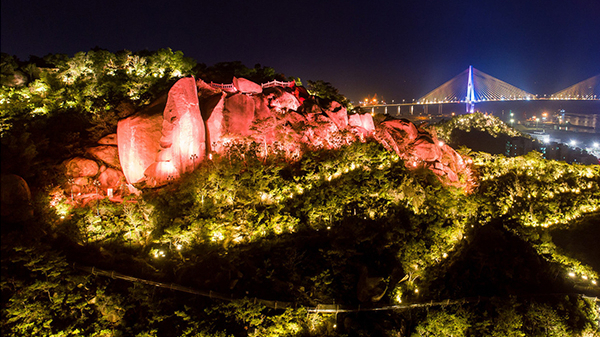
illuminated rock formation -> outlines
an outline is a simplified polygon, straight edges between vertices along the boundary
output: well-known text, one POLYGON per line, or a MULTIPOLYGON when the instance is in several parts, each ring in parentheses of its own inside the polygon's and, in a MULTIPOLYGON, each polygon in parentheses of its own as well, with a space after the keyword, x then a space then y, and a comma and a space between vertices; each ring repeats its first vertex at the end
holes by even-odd
MULTIPOLYGON (((158 155, 157 162, 170 162, 175 171, 174 175, 180 175, 184 173, 192 172, 203 158, 206 152, 206 144, 204 123, 200 111, 196 86, 194 78, 185 78, 176 82, 169 92, 165 109, 163 114, 162 135, 160 142, 161 149, 158 155)), ((164 181, 168 177, 155 177, 160 181, 164 181)), ((170 166, 165 163, 158 166, 170 166)))
POLYGON ((196 85, 194 78, 185 78, 178 81, 170 90, 161 116, 156 112, 163 105, 155 104, 153 108, 120 121, 118 125, 117 132, 119 143, 119 155, 125 176, 129 183, 144 187, 154 187, 162 185, 184 173, 193 171, 204 157, 206 152, 205 127, 199 107, 196 85))
POLYGON ((106 145, 101 146, 93 147, 86 149, 87 153, 93 157, 105 163, 114 168, 121 169, 119 158, 118 148, 116 146, 106 145))
POLYGON ((409 167, 425 166, 440 176, 446 177, 451 181, 457 181, 457 173, 466 168, 461 158, 453 149, 438 143, 437 137, 405 120, 389 120, 376 124, 370 114, 351 114, 338 102, 326 102, 309 96, 301 89, 276 87, 264 89, 259 85, 240 77, 233 80, 238 91, 228 92, 215 88, 201 80, 196 81, 192 78, 185 78, 178 81, 171 89, 165 103, 155 103, 152 108, 136 114, 119 122, 117 135, 120 161, 127 181, 139 187, 155 187, 163 185, 185 173, 193 171, 209 152, 223 153, 234 142, 256 142, 261 145, 259 156, 265 156, 271 151, 284 152, 289 159, 298 158, 302 151, 321 148, 334 149, 359 140, 363 142, 372 137, 407 161, 409 167))
POLYGON ((103 145, 112 145, 117 146, 118 144, 117 135, 115 132, 114 134, 110 134, 105 136, 98 141, 97 143, 103 145))
POLYGON ((281 88, 273 87, 270 91, 266 96, 266 99, 268 103, 268 107, 272 109, 276 112, 281 113, 289 111, 297 111, 302 104, 297 96, 281 88))
POLYGON ((121 188, 126 181, 124 175, 121 171, 112 168, 108 168, 99 174, 98 180, 100 184, 100 188, 101 188, 103 192, 109 189, 113 189, 113 193, 116 193, 117 190, 121 188))
POLYGON ((98 175, 99 166, 96 161, 88 159, 81 157, 75 157, 63 163, 66 169, 66 175, 70 177, 92 177, 98 175))
POLYGON ((2 223, 22 222, 32 218, 33 216, 33 208, 31 198, 31 193, 27 183, 22 177, 12 174, 1 174, 1 210, 2 223))
POLYGON ((348 126, 349 122, 347 111, 342 105, 335 101, 332 101, 330 105, 323 111, 329 118, 338 128, 340 130, 344 130, 348 126))
POLYGON ((247 94, 258 94, 262 93, 262 86, 244 78, 238 78, 234 77, 233 80, 233 85, 241 92, 247 94))
POLYGON ((143 180, 146 169, 155 162, 160 148, 161 150, 159 141, 162 135, 162 121, 163 119, 161 115, 152 115, 141 112, 118 122, 117 132, 119 143, 118 149, 120 162, 125 176, 129 184, 134 184, 143 180))
POLYGON ((375 134, 375 138, 388 149, 397 153, 399 157, 407 161, 408 168, 417 168, 423 166, 430 169, 437 175, 453 183, 458 181, 458 174, 468 171, 466 164, 458 153, 453 149, 437 139, 437 136, 417 127, 412 123, 406 120, 387 120, 380 124, 375 134))

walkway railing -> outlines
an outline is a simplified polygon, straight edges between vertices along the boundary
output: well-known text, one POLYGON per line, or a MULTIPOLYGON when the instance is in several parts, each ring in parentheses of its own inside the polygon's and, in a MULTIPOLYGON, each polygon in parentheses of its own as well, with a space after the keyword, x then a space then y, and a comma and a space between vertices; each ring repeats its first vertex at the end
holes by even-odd
POLYGON ((284 87, 294 87, 295 85, 295 81, 284 82, 275 80, 273 81, 261 84, 261 87, 264 88, 277 87, 275 86, 284 87))
MULTIPOLYGON (((263 88, 280 87, 285 87, 290 88, 295 86, 295 81, 293 81, 285 82, 281 81, 274 80, 269 82, 261 84, 262 89, 263 88)), ((209 85, 214 88, 220 89, 225 91, 228 92, 237 92, 238 90, 233 83, 229 84, 223 84, 215 83, 211 81, 209 85)))
POLYGON ((221 84, 215 83, 211 81, 210 84, 211 87, 223 90, 229 92, 235 92, 239 90, 233 84, 221 84))
MULTIPOLYGON (((384 311, 415 308, 452 305, 456 304, 477 303, 481 301, 491 299, 488 297, 472 297, 454 300, 433 301, 421 303, 403 304, 375 307, 359 307, 346 306, 338 304, 319 304, 315 307, 290 302, 280 301, 276 301, 246 297, 245 299, 251 301, 255 304, 259 303, 267 307, 275 309, 296 309, 303 306, 309 313, 334 313, 351 312, 374 311, 384 311)), ((94 275, 101 275, 117 279, 126 280, 132 282, 137 282, 158 287, 171 289, 197 295, 228 301, 242 300, 235 297, 211 291, 203 291, 194 289, 171 283, 165 283, 148 280, 125 275, 113 271, 109 271, 73 264, 73 268, 88 272, 94 275)), ((596 302, 600 301, 597 297, 589 296, 584 294, 572 293, 555 293, 553 294, 542 294, 528 295, 542 297, 546 296, 567 295, 578 296, 596 302)))

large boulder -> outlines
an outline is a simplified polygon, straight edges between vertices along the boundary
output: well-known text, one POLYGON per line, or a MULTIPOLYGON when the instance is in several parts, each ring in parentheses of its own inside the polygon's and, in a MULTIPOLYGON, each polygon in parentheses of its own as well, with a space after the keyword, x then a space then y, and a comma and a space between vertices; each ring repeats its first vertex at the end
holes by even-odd
POLYGON ((118 151, 120 162, 125 176, 129 184, 134 184, 144 179, 144 173, 149 166, 155 162, 158 153, 161 148, 159 141, 162 135, 162 123, 163 119, 161 115, 151 115, 141 112, 122 120, 118 122, 117 133, 119 142, 118 151))
POLYGON ((0 211, 1 213, 2 223, 16 223, 26 221, 33 217, 33 209, 30 190, 25 180, 19 176, 12 174, 3 175, 1 177, 1 207, 0 211))
POLYGON ((427 162, 432 162, 441 160, 442 154, 440 147, 434 143, 432 139, 428 137, 423 136, 418 138, 413 142, 411 152, 412 155, 421 160, 427 162))
POLYGON ((344 130, 348 126, 349 122, 347 111, 343 106, 336 101, 332 101, 328 107, 324 111, 324 112, 336 126, 337 126, 339 130, 344 130))
POLYGON ((248 94, 258 94, 262 93, 262 86, 244 78, 238 78, 234 77, 232 83, 233 81, 233 84, 240 92, 248 94))
POLYGON ((158 102, 145 110, 119 122, 117 130, 117 135, 119 142, 119 156, 123 171, 128 183, 135 184, 145 187, 153 187, 168 183, 169 179, 178 177, 184 173, 193 171, 199 164, 206 152, 205 126, 200 111, 195 79, 191 77, 181 79, 172 87, 163 103, 158 102), (167 170, 156 170, 157 166, 167 170), (158 114, 162 109, 162 116, 158 114))
POLYGON ((204 123, 200 111, 195 79, 192 77, 180 79, 176 82, 169 92, 165 109, 163 115, 162 136, 160 140, 161 150, 161 161, 170 161, 178 174, 187 173, 193 171, 204 157, 206 153, 206 143, 204 123))
POLYGON ((269 93, 265 96, 268 103, 268 107, 278 112, 282 112, 291 110, 296 112, 301 105, 301 103, 297 96, 281 88, 277 87, 269 88, 269 93))
POLYGON ((239 93, 228 97, 225 100, 223 112, 224 130, 222 130, 223 134, 235 134, 243 136, 248 136, 252 135, 251 127, 255 116, 255 102, 253 98, 243 94, 239 93))
POLYGON ((100 183, 100 187, 105 194, 108 189, 113 189, 115 192, 123 186, 126 182, 125 178, 122 172, 118 170, 112 168, 108 168, 99 175, 98 180, 100 183))
POLYGON ((106 145, 101 146, 93 147, 86 149, 87 153, 99 160, 105 163, 114 168, 121 169, 121 166, 119 160, 118 148, 116 146, 106 145))
POLYGON ((117 146, 118 144, 117 135, 115 132, 114 134, 110 134, 105 136, 98 141, 97 143, 103 145, 110 145, 117 146))
POLYGON ((98 175, 99 167, 96 161, 81 157, 76 157, 63 162, 66 169, 66 175, 72 177, 92 177, 98 175))
POLYGON ((224 92, 219 95, 213 95, 207 98, 201 98, 200 102, 203 118, 205 122, 206 140, 206 144, 208 151, 214 151, 218 152, 222 151, 219 141, 225 130, 224 113, 225 97, 228 95, 224 92))
POLYGON ((212 86, 201 79, 196 80, 196 85, 198 93, 199 98, 204 98, 220 94, 223 92, 221 89, 212 87, 212 86))
POLYGON ((357 114, 349 115, 348 118, 348 124, 351 126, 360 127, 369 132, 369 133, 373 133, 375 130, 374 122, 371 114, 367 113, 363 114, 357 114))

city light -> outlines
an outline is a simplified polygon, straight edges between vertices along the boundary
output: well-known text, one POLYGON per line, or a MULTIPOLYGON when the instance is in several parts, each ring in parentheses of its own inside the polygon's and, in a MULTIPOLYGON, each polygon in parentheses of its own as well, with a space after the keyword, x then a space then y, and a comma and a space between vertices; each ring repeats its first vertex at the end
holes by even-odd
POLYGON ((574 147, 576 146, 578 142, 576 140, 572 140, 568 143, 573 147, 574 147))

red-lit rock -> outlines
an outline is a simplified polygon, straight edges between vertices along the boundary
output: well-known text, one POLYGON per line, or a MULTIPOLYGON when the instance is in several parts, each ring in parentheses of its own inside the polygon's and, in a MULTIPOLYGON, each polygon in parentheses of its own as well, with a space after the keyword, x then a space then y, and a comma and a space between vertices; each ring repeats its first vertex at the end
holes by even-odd
POLYGON ((161 186, 179 178, 180 174, 170 161, 157 161, 150 165, 146 170, 144 174, 145 178, 142 182, 138 183, 138 188, 151 188, 161 186))
POLYGON ((156 160, 160 147, 162 124, 163 119, 161 115, 150 115, 139 113, 118 122, 117 131, 119 143, 118 149, 120 161, 123 171, 128 183, 133 184, 143 179, 145 170, 156 160))
POLYGON ((167 102, 163 116, 163 136, 161 139, 161 152, 169 152, 169 160, 179 174, 190 172, 194 170, 203 158, 206 152, 205 131, 204 123, 200 111, 196 86, 194 78, 190 77, 181 79, 175 83, 169 92, 167 102))
POLYGON ((193 171, 203 158, 206 152, 205 127, 199 107, 198 95, 194 78, 181 78, 169 91, 161 116, 157 112, 161 105, 157 104, 150 110, 133 116, 119 122, 117 132, 119 143, 119 155, 125 176, 129 183, 152 187, 167 181, 169 177, 178 176, 184 173, 193 171), (162 170, 162 168, 167 166, 170 170, 162 170))
POLYGON ((126 183, 126 179, 121 171, 110 168, 108 168, 99 175, 98 180, 100 183, 100 187, 102 190, 103 194, 106 194, 107 189, 111 188, 115 191, 120 188, 124 184, 126 183))
POLYGON ((81 157, 76 157, 66 161, 63 163, 66 169, 66 174, 71 177, 88 177, 97 176, 99 169, 99 167, 96 161, 88 159, 81 157))
POLYGON ((375 129, 373 118, 371 114, 365 113, 367 114, 362 114, 360 115, 362 126, 363 128, 372 133, 373 131, 374 133, 375 129))
POLYGON ((418 135, 418 130, 414 124, 406 120, 391 120, 382 122, 382 125, 384 125, 388 128, 396 129, 402 132, 401 134, 406 138, 411 141, 416 139, 418 135))
POLYGON ((223 113, 225 102, 226 92, 219 95, 214 95, 209 97, 200 102, 201 106, 201 110, 205 123, 207 147, 209 151, 214 151, 218 152, 222 151, 219 141, 225 130, 224 119, 224 113, 223 113))
POLYGON ((348 116, 348 123, 350 126, 359 127, 363 128, 365 130, 369 133, 373 133, 375 130, 375 128, 372 116, 368 113, 364 113, 366 114, 353 114, 348 116))
POLYGON ((268 107, 278 112, 282 112, 291 110, 296 111, 301 106, 301 102, 299 101, 298 97, 291 93, 281 88, 275 87, 268 89, 269 93, 267 94, 266 99, 268 103, 268 107))
POLYGON ((240 92, 248 94, 258 94, 262 93, 262 86, 244 78, 238 78, 234 77, 232 83, 233 81, 233 84, 240 92))
POLYGON ((439 161, 441 158, 441 151, 438 145, 433 143, 432 139, 424 136, 416 139, 411 145, 411 154, 416 157, 424 161, 429 162, 439 161))
POLYGON ((201 79, 198 79, 196 82, 197 89, 199 98, 204 98, 223 93, 222 92, 222 90, 217 88, 212 87, 212 86, 201 79))
POLYGON ((254 119, 257 120, 261 120, 266 119, 273 118, 275 114, 269 107, 268 105, 268 101, 262 95, 258 95, 256 96, 252 96, 253 100, 254 100, 255 114, 254 119))
POLYGON ((91 155, 95 158, 105 163, 114 168, 121 169, 121 166, 119 160, 118 148, 114 146, 106 145, 104 146, 99 146, 86 149, 87 153, 91 155))
POLYGON ((117 146, 118 144, 117 135, 115 132, 114 134, 110 134, 105 136, 98 141, 97 143, 103 145, 110 145, 117 146))
POLYGON ((222 131, 222 135, 227 134, 234 134, 244 136, 248 136, 252 135, 251 127, 255 116, 255 102, 253 98, 243 94, 239 93, 228 97, 225 99, 223 113, 223 123, 225 127, 222 131))
POLYGON ((335 101, 332 101, 327 109, 324 110, 324 112, 329 118, 338 128, 340 130, 344 130, 348 126, 349 122, 347 111, 342 105, 335 101))

